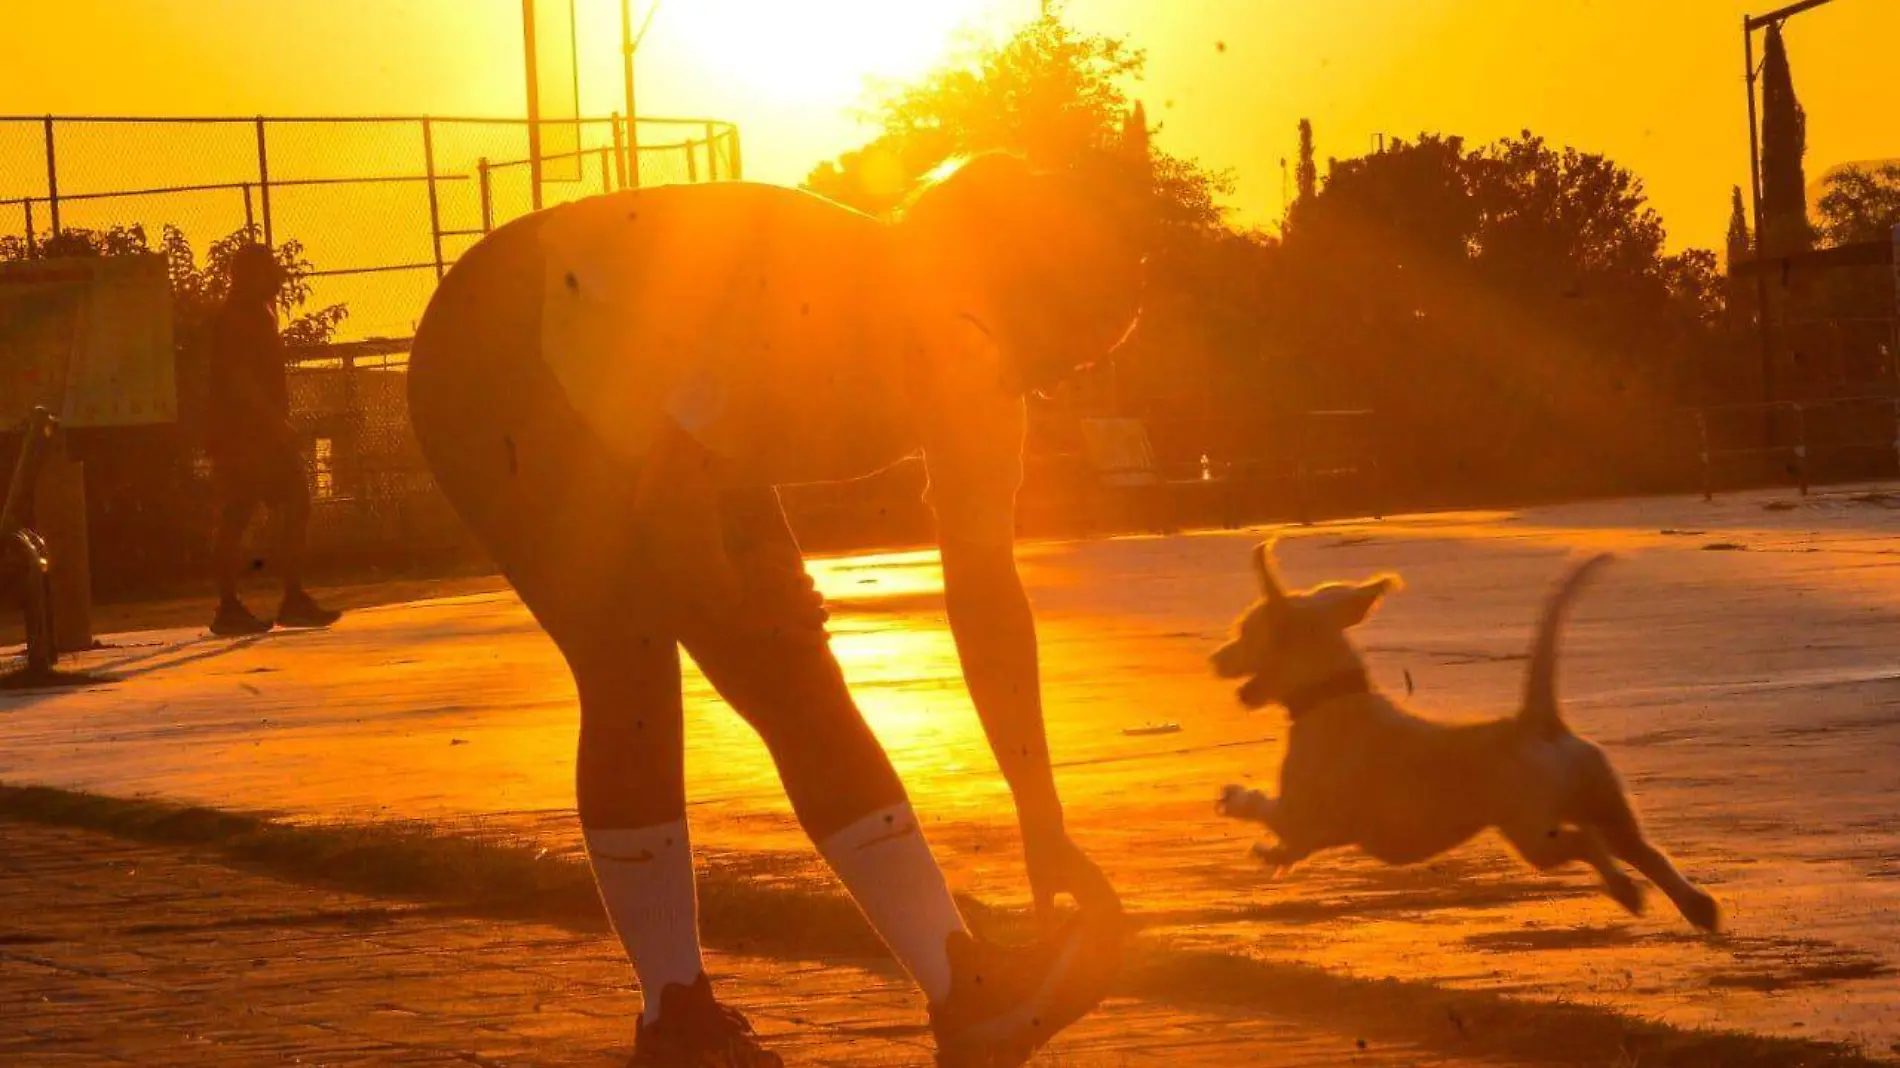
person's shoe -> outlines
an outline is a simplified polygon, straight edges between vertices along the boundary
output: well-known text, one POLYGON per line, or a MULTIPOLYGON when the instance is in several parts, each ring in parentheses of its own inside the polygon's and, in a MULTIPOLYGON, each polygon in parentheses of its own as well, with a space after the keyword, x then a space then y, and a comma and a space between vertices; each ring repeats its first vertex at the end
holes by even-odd
POLYGON ((272 627, 272 623, 255 617, 240 601, 225 601, 220 604, 209 629, 213 635, 231 637, 256 635, 268 632, 272 627))
POLYGON ((692 985, 668 984, 660 993, 660 1015, 651 1023, 642 1020, 637 1027, 635 1049, 628 1068, 783 1068, 782 1058, 762 1046, 746 1018, 737 1011, 719 1003, 714 998, 708 978, 703 973, 692 985))
POLYGON ((930 1012, 939 1068, 1013 1068, 1028 1061, 1042 1045, 1101 1003, 1120 968, 1123 931, 1120 916, 1092 923, 1078 917, 1045 941, 1026 946, 1001 946, 961 933, 951 935, 948 946, 953 981, 950 994, 930 1012))
POLYGON ((298 590, 286 595, 280 607, 276 621, 279 626, 299 628, 317 628, 328 627, 339 620, 342 613, 337 610, 322 607, 304 591, 298 590))

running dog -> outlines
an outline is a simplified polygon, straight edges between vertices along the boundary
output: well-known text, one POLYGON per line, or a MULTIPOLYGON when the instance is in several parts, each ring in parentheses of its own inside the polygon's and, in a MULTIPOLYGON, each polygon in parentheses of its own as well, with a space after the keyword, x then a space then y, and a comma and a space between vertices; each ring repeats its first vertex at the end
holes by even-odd
POLYGON ((1522 857, 1540 871, 1583 860, 1598 871, 1607 895, 1634 914, 1644 908, 1643 889, 1615 863, 1620 858, 1661 888, 1690 923, 1704 930, 1718 929, 1720 908, 1646 839, 1605 752, 1572 732, 1561 716, 1555 686, 1558 639, 1567 607, 1609 555, 1594 555, 1572 566, 1546 604, 1532 651, 1523 706, 1514 717, 1455 726, 1419 718, 1371 687, 1361 655, 1347 634, 1400 582, 1390 574, 1356 584, 1331 583, 1289 594, 1277 576, 1269 544, 1262 543, 1252 557, 1262 596, 1240 620, 1235 638, 1212 654, 1213 671, 1224 679, 1245 679, 1237 694, 1248 709, 1280 704, 1292 720, 1279 798, 1231 784, 1217 803, 1221 814, 1266 825, 1278 842, 1255 846, 1256 856, 1279 872, 1319 850, 1354 846, 1388 865, 1425 861, 1495 826, 1522 857))

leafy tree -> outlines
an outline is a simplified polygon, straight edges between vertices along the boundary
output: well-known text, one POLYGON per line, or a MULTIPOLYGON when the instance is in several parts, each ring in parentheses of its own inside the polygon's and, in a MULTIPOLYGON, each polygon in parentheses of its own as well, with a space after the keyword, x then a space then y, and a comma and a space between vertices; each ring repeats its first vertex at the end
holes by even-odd
MULTIPOLYGON (((17 235, 0 237, 0 261, 133 255, 157 252, 165 258, 172 291, 175 327, 181 345, 191 344, 196 333, 222 303, 227 291, 230 260, 239 247, 262 240, 255 227, 242 228, 209 243, 201 264, 184 233, 168 223, 162 230, 158 248, 153 248, 143 225, 115 226, 104 229, 64 228, 58 235, 44 234, 31 242, 17 235)), ((280 308, 289 318, 283 330, 286 343, 293 346, 323 345, 331 340, 349 312, 343 303, 304 310, 312 291, 309 264, 299 241, 280 242, 274 252, 288 279, 280 296, 280 308)))
POLYGON ((1825 178, 1825 190, 1817 205, 1819 215, 1818 232, 1824 243, 1834 246, 1856 243, 1890 241, 1895 226, 1900 225, 1900 164, 1890 163, 1873 167, 1853 166, 1840 169, 1825 178))
POLYGON ((1297 200, 1308 201, 1318 193, 1318 172, 1315 157, 1315 147, 1313 126, 1310 120, 1302 118, 1299 123, 1299 145, 1296 172, 1297 200))
POLYGON ((1777 22, 1767 29, 1761 77, 1762 81, 1762 186, 1763 232, 1760 245, 1770 255, 1782 255, 1812 247, 1813 231, 1809 221, 1805 172, 1806 114, 1796 94, 1781 25, 1777 22))
POLYGON ((1742 190, 1738 184, 1732 188, 1731 210, 1726 239, 1726 266, 1732 273, 1741 263, 1753 257, 1753 243, 1742 190))

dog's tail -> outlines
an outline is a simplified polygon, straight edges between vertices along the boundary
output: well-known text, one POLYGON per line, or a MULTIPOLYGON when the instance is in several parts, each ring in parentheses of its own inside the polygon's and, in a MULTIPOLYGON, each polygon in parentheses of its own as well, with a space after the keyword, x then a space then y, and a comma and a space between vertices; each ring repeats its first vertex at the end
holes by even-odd
POLYGON ((1611 554, 1600 552, 1573 565, 1550 596, 1545 606, 1532 648, 1523 705, 1518 717, 1521 723, 1543 735, 1555 736, 1567 733, 1568 729, 1563 721, 1556 694, 1556 675, 1559 638, 1568 608, 1582 588, 1599 568, 1612 559, 1611 554))

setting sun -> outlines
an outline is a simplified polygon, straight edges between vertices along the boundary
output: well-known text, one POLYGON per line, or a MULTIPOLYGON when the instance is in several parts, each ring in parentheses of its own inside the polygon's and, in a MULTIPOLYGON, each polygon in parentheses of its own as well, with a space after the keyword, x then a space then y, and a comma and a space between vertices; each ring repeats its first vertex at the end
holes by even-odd
POLYGON ((798 5, 774 0, 703 0, 664 7, 655 19, 652 45, 687 50, 705 77, 803 106, 848 106, 859 101, 868 81, 913 78, 945 59, 966 29, 1000 6, 992 0, 938 0, 928 3, 891 3, 886 0, 816 0, 798 5))

